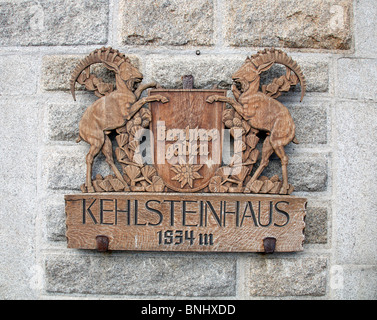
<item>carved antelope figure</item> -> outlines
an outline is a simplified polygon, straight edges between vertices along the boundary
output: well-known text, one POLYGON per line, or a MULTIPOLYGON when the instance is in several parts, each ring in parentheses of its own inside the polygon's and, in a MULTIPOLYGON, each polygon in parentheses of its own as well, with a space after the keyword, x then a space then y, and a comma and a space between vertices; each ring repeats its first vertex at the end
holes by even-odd
POLYGON ((295 61, 286 54, 280 50, 273 49, 267 50, 265 49, 247 59, 240 69, 232 75, 233 84, 231 89, 236 100, 230 98, 218 96, 211 96, 207 100, 210 104, 214 101, 221 101, 229 103, 248 123, 252 127, 257 130, 265 131, 267 135, 262 148, 262 155, 260 165, 245 188, 245 193, 250 192, 251 185, 268 165, 270 156, 275 152, 281 161, 282 169, 282 187, 280 191, 281 194, 286 194, 289 188, 287 168, 288 162, 288 158, 283 148, 291 142, 298 143, 295 137, 295 126, 292 118, 287 108, 281 103, 274 99, 280 95, 282 91, 288 91, 291 85, 295 85, 300 81, 301 91, 301 102, 304 96, 306 88, 306 83, 305 78, 300 68, 295 61), (262 86, 262 92, 259 91, 260 85, 260 74, 272 67, 274 63, 283 64, 286 68, 286 74, 278 79, 274 79, 272 83, 266 86, 262 86))
POLYGON ((97 96, 103 96, 90 106, 85 111, 79 124, 79 137, 77 143, 82 139, 90 145, 89 151, 86 157, 86 163, 87 167, 86 176, 86 186, 88 192, 95 192, 92 182, 92 167, 94 159, 101 151, 105 156, 108 163, 118 179, 124 184, 126 190, 128 190, 128 185, 114 163, 111 139, 107 136, 111 131, 120 127, 124 126, 126 122, 132 118, 145 103, 155 101, 161 101, 163 104, 169 100, 165 97, 156 95, 139 99, 142 92, 146 89, 152 87, 156 87, 157 83, 154 82, 137 86, 143 80, 143 75, 131 63, 130 59, 126 57, 118 51, 111 48, 102 48, 96 50, 91 53, 79 63, 73 72, 71 77, 70 84, 71 92, 75 101, 75 83, 77 82, 86 86, 87 89, 94 91, 97 96), (101 63, 108 69, 115 73, 116 88, 113 92, 110 85, 104 83, 90 74, 90 65, 101 63))

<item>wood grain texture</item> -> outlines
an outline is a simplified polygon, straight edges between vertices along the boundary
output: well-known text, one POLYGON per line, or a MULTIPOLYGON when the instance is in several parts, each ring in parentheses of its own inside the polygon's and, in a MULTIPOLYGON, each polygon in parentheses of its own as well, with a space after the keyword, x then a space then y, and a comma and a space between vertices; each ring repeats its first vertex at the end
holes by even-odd
POLYGON ((290 87, 300 83, 301 87, 301 102, 305 94, 306 86, 305 77, 297 63, 283 51, 273 48, 262 50, 246 59, 244 64, 232 76, 233 81, 232 90, 234 99, 215 95, 207 99, 208 102, 222 101, 231 105, 235 110, 247 123, 249 127, 253 128, 256 132, 261 131, 266 133, 266 137, 263 143, 261 162, 258 168, 253 174, 246 186, 244 193, 255 192, 255 183, 263 171, 268 166, 270 156, 274 153, 280 158, 282 169, 282 183, 279 194, 288 194, 293 190, 288 182, 288 173, 287 168, 289 159, 285 152, 284 147, 291 142, 299 143, 295 136, 295 125, 288 109, 281 103, 275 99, 280 96, 282 92, 289 91, 290 87), (274 79, 272 83, 266 86, 262 86, 262 91, 260 91, 260 74, 270 69, 275 64, 280 64, 286 67, 286 74, 278 78, 274 79))
POLYGON ((226 252, 264 252, 263 240, 269 237, 276 238, 276 252, 290 252, 303 250, 304 235, 303 231, 305 226, 304 219, 306 212, 306 199, 289 196, 252 195, 234 194, 215 194, 173 193, 169 194, 153 193, 99 193, 95 194, 86 194, 66 195, 67 233, 68 247, 80 249, 97 249, 96 237, 100 234, 109 238, 109 250, 162 251, 203 251, 226 252))
POLYGON ((123 176, 119 171, 114 162, 113 155, 112 143, 108 135, 114 130, 124 127, 146 103, 157 100, 163 102, 167 102, 166 98, 159 96, 140 98, 142 92, 148 88, 156 87, 158 83, 139 84, 142 82, 143 76, 139 70, 131 64, 131 60, 117 50, 110 47, 95 50, 80 62, 72 73, 70 83, 71 92, 75 101, 75 83, 77 82, 83 85, 88 89, 95 92, 96 96, 101 97, 86 109, 79 123, 79 136, 76 142, 85 141, 90 145, 89 151, 86 157, 86 183, 82 187, 83 191, 94 193, 96 189, 93 184, 92 179, 92 169, 94 160, 97 155, 102 152, 120 184, 117 188, 128 191, 129 187, 123 176), (116 86, 114 92, 112 86, 104 83, 90 73, 90 66, 101 62, 108 70, 115 72, 116 86))
POLYGON ((226 104, 222 102, 216 102, 211 104, 206 102, 207 98, 215 94, 226 97, 226 90, 168 89, 153 89, 149 91, 150 97, 159 96, 165 97, 169 100, 166 104, 155 101, 150 103, 150 107, 152 115, 151 129, 154 137, 154 155, 155 167, 159 175, 170 189, 180 192, 193 192, 201 190, 205 188, 221 164, 222 136, 222 130, 224 127, 222 120, 222 114, 226 104), (202 141, 198 139, 190 139, 189 132, 187 132, 185 142, 178 139, 169 139, 169 130, 180 130, 193 132, 196 128, 207 133, 217 130, 218 134, 218 138, 215 142, 214 139, 202 141), (165 127, 165 148, 159 147, 158 143, 159 135, 157 131, 157 122, 163 122, 165 127), (183 146, 185 154, 177 153, 169 159, 169 147, 173 147, 174 144, 183 146), (178 176, 183 171, 191 173, 186 182, 178 176), (208 146, 208 155, 205 155, 200 148, 205 144, 208 146), (216 164, 206 165, 207 160, 214 160, 214 156, 218 159, 216 164), (159 160, 159 152, 166 152, 160 157, 163 161, 159 160), (176 164, 175 171, 173 166, 174 160, 177 160, 176 164), (194 149, 194 144, 198 148, 194 149), (182 165, 184 163, 188 165, 182 165))

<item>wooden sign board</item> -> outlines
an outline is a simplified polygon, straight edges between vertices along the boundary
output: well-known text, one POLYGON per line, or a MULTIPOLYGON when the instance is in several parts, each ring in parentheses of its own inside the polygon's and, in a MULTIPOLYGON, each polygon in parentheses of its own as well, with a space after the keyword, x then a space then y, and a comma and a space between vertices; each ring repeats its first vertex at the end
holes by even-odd
POLYGON ((277 239, 272 251, 279 252, 303 251, 306 203, 306 199, 290 196, 250 195, 240 194, 224 194, 220 195, 187 193, 173 194, 151 193, 99 193, 89 194, 65 195, 68 248, 99 249, 102 239, 107 239, 106 250, 160 251, 203 251, 226 252, 266 252, 266 239, 277 239))

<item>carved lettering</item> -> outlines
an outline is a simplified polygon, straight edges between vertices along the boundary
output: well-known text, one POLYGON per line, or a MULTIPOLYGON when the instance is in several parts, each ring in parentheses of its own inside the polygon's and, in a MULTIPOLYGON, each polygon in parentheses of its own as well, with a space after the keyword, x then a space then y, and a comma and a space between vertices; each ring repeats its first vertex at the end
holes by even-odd
POLYGON ((225 199, 186 194, 179 197, 170 197, 161 194, 148 198, 142 195, 123 196, 119 194, 109 195, 96 198, 92 196, 74 195, 66 196, 67 228, 67 236, 71 247, 83 247, 78 244, 84 241, 86 249, 98 235, 107 236, 110 240, 110 248, 113 242, 115 247, 121 250, 125 249, 164 250, 191 251, 196 249, 201 250, 233 250, 248 251, 252 250, 263 251, 263 239, 267 237, 277 238, 276 251, 289 251, 294 247, 294 251, 302 250, 305 207, 305 199, 290 197, 272 197, 266 196, 253 199, 246 195, 239 195, 229 196, 225 199))

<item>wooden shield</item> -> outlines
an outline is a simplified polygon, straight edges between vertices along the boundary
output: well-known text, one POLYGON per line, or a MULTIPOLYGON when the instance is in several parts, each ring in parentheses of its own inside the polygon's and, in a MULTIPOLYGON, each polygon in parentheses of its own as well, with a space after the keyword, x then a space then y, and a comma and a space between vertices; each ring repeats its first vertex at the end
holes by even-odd
POLYGON ((154 102, 150 103, 152 115, 152 122, 151 127, 153 135, 154 165, 159 175, 164 181, 167 187, 177 192, 194 192, 205 188, 221 164, 222 154, 222 133, 223 129, 222 114, 226 103, 221 102, 207 103, 206 100, 209 96, 216 95, 226 96, 226 90, 166 89, 155 89, 149 91, 149 95, 163 95, 169 99, 168 103, 154 102))

